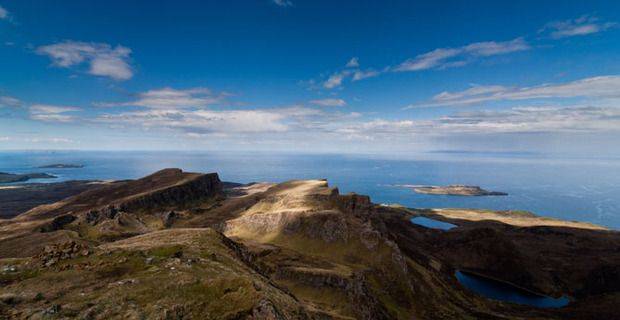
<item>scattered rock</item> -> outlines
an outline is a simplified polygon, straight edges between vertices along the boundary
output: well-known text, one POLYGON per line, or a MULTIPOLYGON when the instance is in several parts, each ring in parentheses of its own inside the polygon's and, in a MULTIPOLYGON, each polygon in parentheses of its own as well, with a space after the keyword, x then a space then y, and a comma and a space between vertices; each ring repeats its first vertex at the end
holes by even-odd
POLYGON ((57 304, 54 304, 48 308, 43 310, 43 314, 46 315, 54 315, 60 312, 61 308, 61 306, 57 304))
POLYGON ((121 211, 115 205, 110 205, 101 209, 88 211, 84 216, 84 220, 91 225, 96 225, 106 219, 115 219, 121 211))
POLYGON ((259 320, 257 319, 272 320, 281 320, 286 319, 274 306, 270 301, 266 300, 261 300, 258 304, 252 311, 252 316, 248 319, 254 319, 259 320))
POLYGON ((45 247, 42 253, 35 257, 40 262, 42 266, 46 267, 50 267, 58 263, 59 261, 64 260, 75 258, 79 256, 87 256, 93 253, 88 246, 78 243, 74 241, 70 241, 59 244, 45 247))
POLYGON ((177 305, 173 305, 170 309, 165 309, 162 316, 163 316, 162 319, 167 320, 180 320, 185 319, 185 313, 186 313, 185 309, 186 308, 181 305, 175 304, 177 305))
POLYGON ((126 279, 111 283, 107 286, 113 287, 114 286, 118 286, 129 285, 138 283, 139 282, 135 279, 126 279))
POLYGON ((177 214, 175 211, 171 211, 167 212, 162 215, 162 219, 163 225, 167 228, 171 227, 178 215, 177 214))

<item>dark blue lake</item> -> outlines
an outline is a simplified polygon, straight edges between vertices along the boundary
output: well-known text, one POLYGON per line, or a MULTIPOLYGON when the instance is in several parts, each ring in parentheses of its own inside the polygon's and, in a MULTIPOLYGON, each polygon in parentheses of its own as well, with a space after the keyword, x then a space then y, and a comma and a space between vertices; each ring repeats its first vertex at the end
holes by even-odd
POLYGON ((468 289, 480 295, 491 299, 519 304, 527 305, 542 308, 557 308, 565 306, 570 302, 568 298, 564 297, 556 298, 538 295, 529 292, 502 282, 493 280, 467 273, 456 271, 456 277, 461 284, 468 289))
POLYGON ((36 152, 0 152, 0 171, 17 173, 34 172, 47 172, 58 176, 57 181, 76 179, 122 179, 137 178, 167 167, 177 167, 189 171, 218 172, 223 180, 240 182, 267 181, 279 182, 292 179, 327 178, 332 186, 338 186, 342 192, 354 192, 370 195, 375 203, 399 203, 405 206, 423 208, 444 207, 527 210, 546 216, 564 219, 590 222, 620 229, 620 159, 596 160, 535 157, 531 155, 472 154, 428 154, 409 159, 390 159, 366 156, 301 154, 178 152, 112 152, 40 151, 36 152), (394 186, 404 184, 442 185, 453 184, 478 185, 488 190, 508 192, 508 197, 463 197, 417 194, 409 189, 394 186), (84 164, 86 168, 70 169, 37 169, 36 167, 55 163, 84 164))

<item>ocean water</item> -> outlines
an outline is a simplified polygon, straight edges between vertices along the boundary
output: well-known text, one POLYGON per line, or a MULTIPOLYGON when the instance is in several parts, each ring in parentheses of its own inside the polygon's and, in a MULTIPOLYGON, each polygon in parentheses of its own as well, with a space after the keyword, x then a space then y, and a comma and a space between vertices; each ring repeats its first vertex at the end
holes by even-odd
POLYGON ((22 173, 31 172, 47 172, 60 177, 46 182, 80 179, 130 179, 142 177, 163 168, 176 167, 187 171, 208 172, 218 172, 222 180, 246 183, 258 181, 280 182, 293 179, 327 178, 331 186, 338 186, 341 192, 354 192, 370 195, 374 203, 399 203, 408 207, 425 208, 449 207, 462 208, 479 208, 501 210, 528 210, 540 215, 570 220, 590 222, 620 230, 620 159, 572 159, 525 154, 476 154, 455 152, 426 154, 406 159, 394 159, 360 155, 290 154, 222 152, 114 152, 38 151, 34 152, 0 152, 0 172, 22 173), (507 192, 509 196, 471 197, 417 194, 408 189, 396 186, 405 184, 443 185, 452 184, 478 185, 487 190, 507 192), (37 167, 56 163, 73 164, 84 164, 85 168, 69 169, 37 169, 37 167))

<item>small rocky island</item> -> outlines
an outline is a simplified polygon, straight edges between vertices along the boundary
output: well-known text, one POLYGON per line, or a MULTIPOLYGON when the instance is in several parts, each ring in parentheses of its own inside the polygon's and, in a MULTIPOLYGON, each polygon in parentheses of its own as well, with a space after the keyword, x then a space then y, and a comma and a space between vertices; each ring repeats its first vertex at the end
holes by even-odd
POLYGON ((61 169, 80 168, 84 168, 84 165, 78 164, 49 164, 51 165, 47 165, 38 167, 39 168, 46 168, 61 169))
POLYGON ((456 185, 449 185, 447 186, 413 186, 412 188, 416 193, 436 195, 447 195, 470 196, 505 196, 509 194, 503 192, 489 191, 485 190, 478 186, 456 185))
POLYGON ((7 183, 24 182, 33 179, 48 179, 57 178, 57 177, 49 174, 43 173, 35 173, 19 174, 15 174, 0 172, 0 183, 7 183))

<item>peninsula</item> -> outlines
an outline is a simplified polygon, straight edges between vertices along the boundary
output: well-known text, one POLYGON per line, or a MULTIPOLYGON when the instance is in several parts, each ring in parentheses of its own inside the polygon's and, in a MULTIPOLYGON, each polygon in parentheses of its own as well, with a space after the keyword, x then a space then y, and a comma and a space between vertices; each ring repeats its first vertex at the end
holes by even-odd
POLYGON ((52 179, 57 177, 49 174, 43 173, 35 173, 19 174, 15 174, 0 172, 0 183, 7 183, 24 182, 33 179, 52 179))

